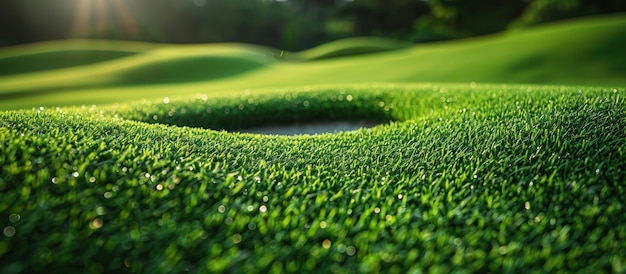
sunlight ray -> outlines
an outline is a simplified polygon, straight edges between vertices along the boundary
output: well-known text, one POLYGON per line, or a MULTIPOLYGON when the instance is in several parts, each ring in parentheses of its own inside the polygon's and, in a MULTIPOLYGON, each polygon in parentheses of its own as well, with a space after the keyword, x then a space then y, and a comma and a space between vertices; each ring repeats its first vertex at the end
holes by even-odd
POLYGON ((109 28, 109 26, 107 26, 108 22, 108 7, 107 1, 109 0, 96 0, 96 13, 97 15, 95 16, 96 24, 95 26, 96 30, 95 30, 97 35, 106 35, 109 28))
POLYGON ((140 28, 138 23, 135 17, 129 7, 127 3, 124 2, 124 0, 113 0, 112 2, 116 13, 117 13, 121 21, 121 27, 123 32, 128 35, 132 37, 136 37, 140 36, 140 28))
POLYGON ((122 38, 141 38, 141 29, 137 20, 127 2, 123 0, 83 0, 77 2, 73 25, 71 32, 72 37, 113 38, 113 37, 122 38))
POLYGON ((91 1, 78 1, 76 11, 72 33, 72 36, 86 36, 89 32, 89 22, 91 10, 91 1))

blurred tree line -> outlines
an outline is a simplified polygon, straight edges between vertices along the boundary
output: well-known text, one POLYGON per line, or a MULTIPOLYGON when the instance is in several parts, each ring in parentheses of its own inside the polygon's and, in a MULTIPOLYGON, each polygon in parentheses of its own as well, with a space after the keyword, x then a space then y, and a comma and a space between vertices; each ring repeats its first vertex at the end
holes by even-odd
POLYGON ((511 28, 519 28, 574 17, 626 11, 626 1, 621 0, 401 0, 137 0, 1 0, 0 5, 0 46, 55 39, 84 38, 117 39, 177 43, 220 42, 243 42, 264 45, 287 50, 300 50, 340 38, 356 36, 381 36, 414 42, 423 42, 459 38, 496 32, 511 28))

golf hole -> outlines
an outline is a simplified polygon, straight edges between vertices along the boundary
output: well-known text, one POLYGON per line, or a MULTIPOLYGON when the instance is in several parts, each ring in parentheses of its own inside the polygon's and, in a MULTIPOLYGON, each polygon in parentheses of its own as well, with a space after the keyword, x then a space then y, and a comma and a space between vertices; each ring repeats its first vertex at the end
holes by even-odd
POLYGON ((301 135, 312 135, 328 133, 336 133, 354 131, 364 128, 371 128, 377 125, 381 124, 381 122, 371 121, 355 121, 346 120, 342 121, 325 121, 302 123, 279 125, 281 124, 276 124, 247 128, 239 130, 236 132, 247 133, 251 133, 271 135, 284 135, 288 136, 301 135))

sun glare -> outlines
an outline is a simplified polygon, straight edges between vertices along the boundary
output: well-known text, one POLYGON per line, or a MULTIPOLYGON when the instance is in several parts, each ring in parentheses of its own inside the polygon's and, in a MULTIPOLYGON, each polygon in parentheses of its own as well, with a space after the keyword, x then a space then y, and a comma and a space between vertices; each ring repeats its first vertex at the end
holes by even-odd
POLYGON ((140 35, 140 29, 136 19, 127 3, 123 0, 78 0, 72 33, 74 37, 108 37, 112 34, 121 34, 127 37, 134 37, 138 38, 140 35))

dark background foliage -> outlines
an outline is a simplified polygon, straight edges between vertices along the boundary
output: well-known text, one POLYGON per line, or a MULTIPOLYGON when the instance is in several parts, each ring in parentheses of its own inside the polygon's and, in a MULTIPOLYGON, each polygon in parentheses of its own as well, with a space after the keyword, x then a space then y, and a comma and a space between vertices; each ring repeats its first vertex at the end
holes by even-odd
POLYGON ((412 42, 423 42, 458 38, 486 34, 513 28, 524 27, 569 18, 626 11, 626 1, 619 0, 399 0, 166 0, 4 0, 0 2, 0 46, 5 46, 46 40, 76 38, 96 38, 178 43, 227 42, 243 42, 264 45, 287 50, 300 50, 340 38, 356 36, 384 36, 412 42))

